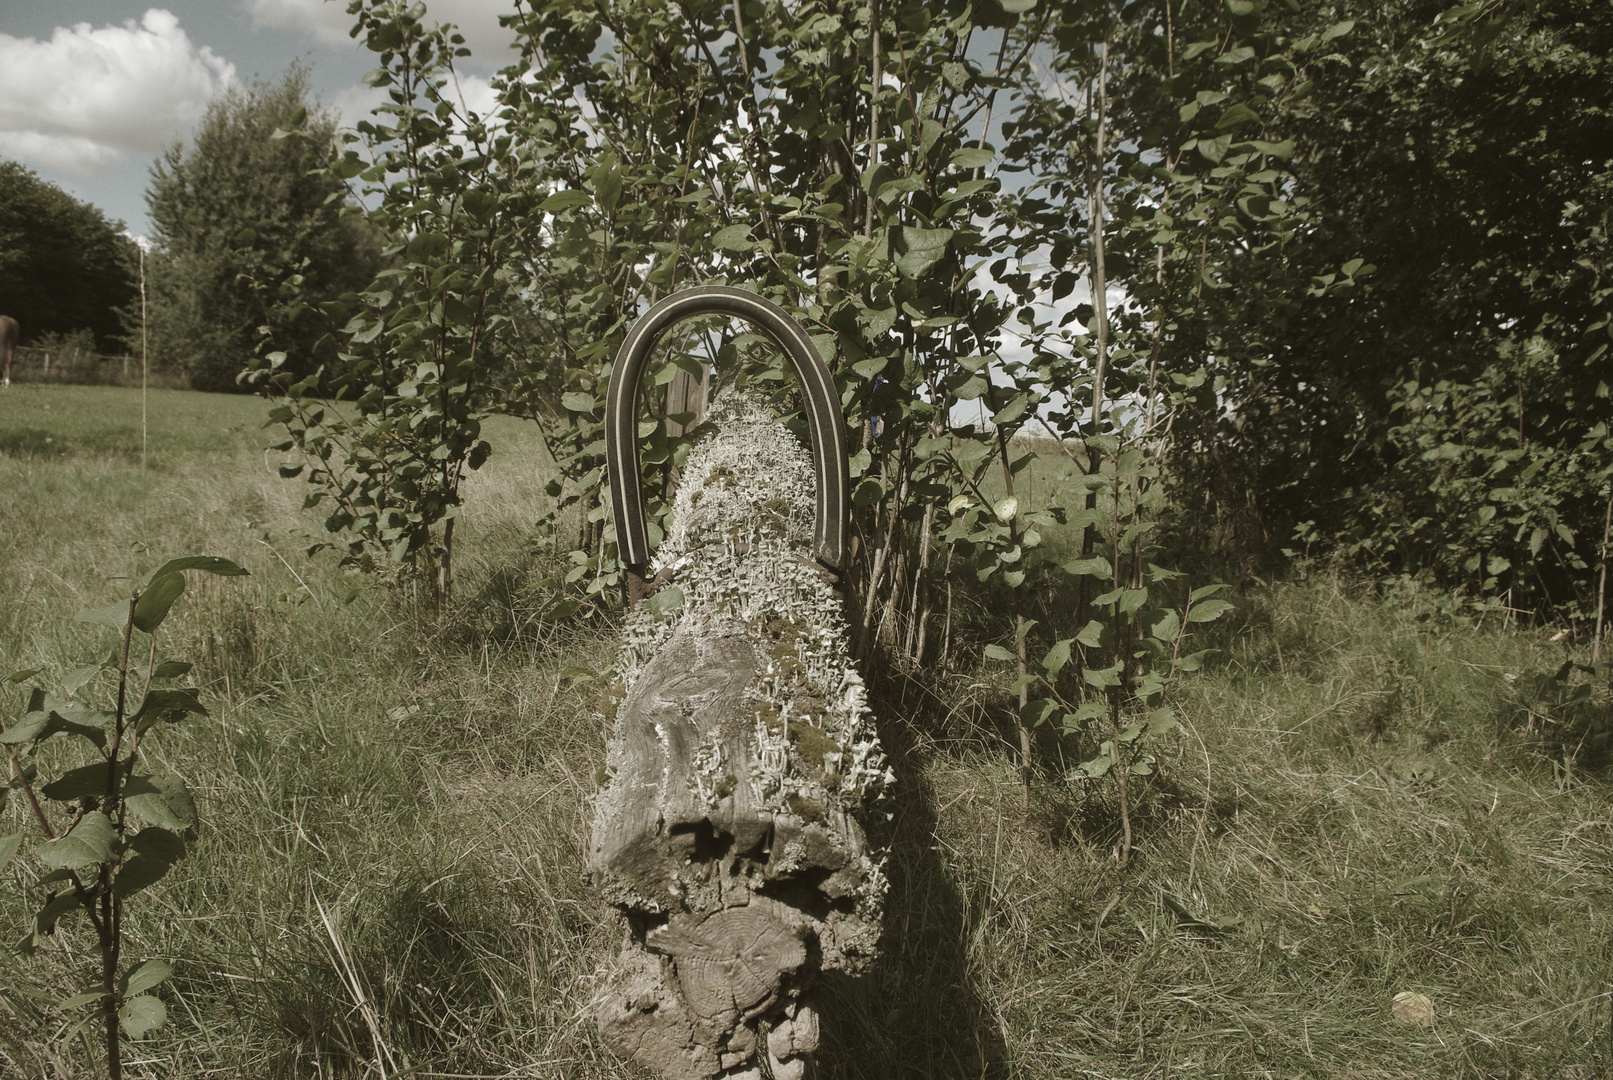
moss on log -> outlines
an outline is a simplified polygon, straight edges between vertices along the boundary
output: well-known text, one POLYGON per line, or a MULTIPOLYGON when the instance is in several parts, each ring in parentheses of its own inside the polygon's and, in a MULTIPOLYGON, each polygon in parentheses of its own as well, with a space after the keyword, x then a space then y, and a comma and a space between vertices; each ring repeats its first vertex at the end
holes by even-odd
POLYGON ((598 798, 589 859, 591 876, 627 921, 627 940, 598 1003, 601 1031, 610 1048, 673 1080, 760 1076, 758 1056, 766 1053, 774 1077, 802 1077, 817 1044, 818 1022, 806 996, 819 970, 860 971, 875 955, 886 886, 879 853, 870 851, 858 818, 890 778, 868 714, 863 684, 851 661, 834 577, 811 560, 813 466, 804 448, 748 393, 729 389, 713 406, 713 431, 691 451, 674 505, 673 524, 652 565, 658 593, 627 617, 605 784, 598 798))

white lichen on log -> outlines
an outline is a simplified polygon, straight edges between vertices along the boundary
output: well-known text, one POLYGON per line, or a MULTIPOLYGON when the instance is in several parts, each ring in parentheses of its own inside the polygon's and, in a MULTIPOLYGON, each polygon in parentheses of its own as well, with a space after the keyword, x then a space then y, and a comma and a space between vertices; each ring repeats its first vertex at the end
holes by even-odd
POLYGON ((817 1043, 818 1019, 802 996, 819 970, 860 971, 875 954, 886 887, 879 853, 870 852, 857 817, 890 779, 848 649, 842 610, 829 573, 810 559, 814 476, 809 455, 752 394, 731 389, 718 396, 710 418, 714 430, 690 452, 674 504, 673 523, 651 568, 664 591, 627 617, 607 756, 608 781, 597 799, 589 872, 628 921, 627 940, 599 1002, 600 1027, 608 1046, 673 1080, 758 1076, 758 1054, 766 1053, 774 1077, 801 1077, 817 1043))

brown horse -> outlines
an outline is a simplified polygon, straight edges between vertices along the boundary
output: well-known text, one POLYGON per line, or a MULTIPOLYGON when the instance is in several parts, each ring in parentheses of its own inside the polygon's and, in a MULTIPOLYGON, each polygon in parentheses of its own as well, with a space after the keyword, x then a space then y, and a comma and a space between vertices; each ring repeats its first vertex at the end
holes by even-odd
POLYGON ((18 322, 10 316, 0 315, 0 385, 10 387, 10 373, 14 349, 18 341, 20 330, 18 322))

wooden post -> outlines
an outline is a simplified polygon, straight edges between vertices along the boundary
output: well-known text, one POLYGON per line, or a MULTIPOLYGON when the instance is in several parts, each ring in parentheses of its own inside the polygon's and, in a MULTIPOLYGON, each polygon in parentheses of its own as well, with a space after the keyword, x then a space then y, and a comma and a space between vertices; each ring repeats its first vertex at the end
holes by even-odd
POLYGON ((712 431, 690 453, 675 500, 673 523, 653 561, 642 569, 644 601, 627 616, 618 681, 608 695, 611 734, 589 854, 589 874, 626 920, 625 944, 597 1004, 601 1033, 612 1050, 672 1080, 759 1080, 762 1053, 775 1080, 800 1080, 818 1043, 818 1022, 809 997, 819 970, 861 971, 875 956, 886 888, 881 854, 870 851, 857 818, 890 779, 850 655, 836 576, 814 560, 814 460, 755 396, 728 389, 712 405, 712 431))

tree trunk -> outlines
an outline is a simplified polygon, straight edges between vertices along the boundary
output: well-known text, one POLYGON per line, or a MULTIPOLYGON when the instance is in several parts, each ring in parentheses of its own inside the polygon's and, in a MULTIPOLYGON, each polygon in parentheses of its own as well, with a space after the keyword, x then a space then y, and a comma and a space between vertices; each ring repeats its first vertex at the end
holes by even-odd
POLYGON ((812 560, 813 466, 805 449, 772 419, 759 399, 729 390, 713 406, 714 431, 690 453, 676 499, 672 526, 648 572, 654 591, 626 619, 620 680, 610 693, 613 729, 607 753, 608 781, 598 797, 589 861, 592 878, 627 919, 627 940, 598 1005, 601 1032, 610 1048, 672 1080, 760 1077, 758 1057, 765 1051, 774 1078, 793 1080, 805 1075, 817 1042, 817 1018, 806 996, 818 970, 860 971, 875 955, 886 885, 879 854, 870 852, 856 816, 890 778, 869 718, 862 681, 852 666, 835 577, 812 560))

